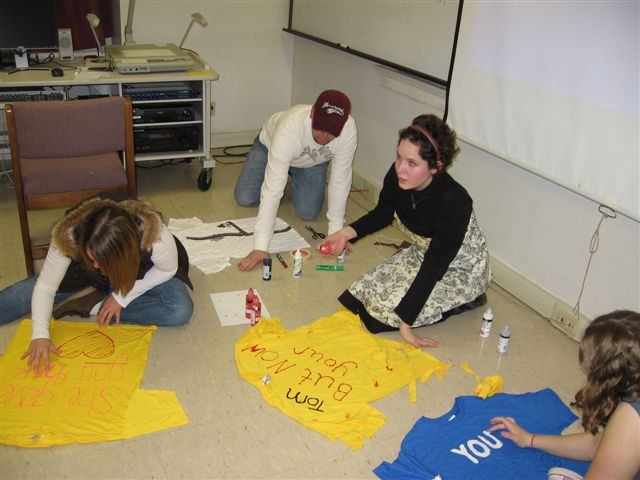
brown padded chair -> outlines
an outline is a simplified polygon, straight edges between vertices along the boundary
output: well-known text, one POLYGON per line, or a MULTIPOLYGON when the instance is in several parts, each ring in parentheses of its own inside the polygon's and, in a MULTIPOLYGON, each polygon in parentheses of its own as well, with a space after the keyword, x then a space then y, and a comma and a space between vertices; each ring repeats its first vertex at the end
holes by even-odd
POLYGON ((30 277, 34 275, 34 259, 45 258, 49 244, 33 245, 30 235, 27 210, 72 207, 83 200, 102 192, 123 192, 135 197, 137 192, 133 140, 132 107, 129 97, 114 96, 105 98, 69 101, 20 102, 5 107, 20 224, 27 272, 30 277))

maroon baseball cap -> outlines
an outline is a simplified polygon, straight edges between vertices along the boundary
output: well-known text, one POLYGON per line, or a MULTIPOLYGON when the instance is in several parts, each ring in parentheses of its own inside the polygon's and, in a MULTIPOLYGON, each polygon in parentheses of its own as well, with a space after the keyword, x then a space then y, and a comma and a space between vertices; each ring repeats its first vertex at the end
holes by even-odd
POLYGON ((351 105, 347 96, 342 92, 335 90, 326 90, 319 95, 314 105, 312 124, 313 129, 327 132, 336 137, 340 135, 343 127, 349 117, 351 105))

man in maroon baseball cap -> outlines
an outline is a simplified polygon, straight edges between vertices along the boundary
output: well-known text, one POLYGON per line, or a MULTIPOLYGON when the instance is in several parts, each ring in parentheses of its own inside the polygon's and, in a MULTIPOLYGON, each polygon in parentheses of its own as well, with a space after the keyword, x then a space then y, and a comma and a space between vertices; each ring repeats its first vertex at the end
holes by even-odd
POLYGON ((328 184, 328 205, 327 214, 329 235, 343 227, 346 202, 351 186, 353 160, 357 144, 357 132, 354 119, 350 116, 352 103, 344 93, 337 90, 324 90, 317 98, 313 105, 297 105, 271 116, 263 126, 246 158, 235 187, 234 196, 237 203, 243 206, 252 206, 260 203, 254 233, 254 250, 237 264, 241 270, 250 270, 262 262, 263 258, 268 251, 280 202, 289 177, 291 177, 294 209, 300 218, 307 221, 314 220, 323 208, 328 164, 332 162, 331 173, 328 184))
POLYGON ((335 90, 326 90, 320 94, 315 103, 312 110, 312 128, 316 130, 327 132, 335 137, 339 136, 349 116, 351 108, 350 102, 347 96, 342 92, 335 90))

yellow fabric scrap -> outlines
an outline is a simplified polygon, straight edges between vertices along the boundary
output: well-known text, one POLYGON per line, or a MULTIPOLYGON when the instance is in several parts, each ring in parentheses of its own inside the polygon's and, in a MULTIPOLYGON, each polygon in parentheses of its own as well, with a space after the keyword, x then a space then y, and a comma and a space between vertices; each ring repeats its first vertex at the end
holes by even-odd
POLYGON ((475 394, 480 398, 485 399, 501 391, 505 382, 501 375, 494 375, 485 377, 483 381, 471 368, 467 363, 463 363, 458 366, 475 378, 478 383, 475 390, 475 394))
POLYGON ((185 424, 188 420, 173 391, 143 391, 139 387, 143 375, 152 334, 156 327, 122 325, 101 329, 94 323, 52 322, 50 331, 52 341, 61 351, 61 355, 50 354, 51 366, 49 372, 35 372, 21 357, 29 345, 31 332, 31 320, 23 320, 0 360, 0 443, 25 447, 36 447, 123 439, 185 424))
POLYGON ((268 320, 264 318, 255 326, 249 329, 236 343, 235 352, 236 363, 241 377, 259 389, 264 399, 270 404, 305 425, 334 440, 339 439, 355 450, 361 448, 365 438, 370 438, 386 421, 386 417, 368 404, 420 379, 424 382, 434 373, 441 374, 451 366, 412 346, 372 335, 364 330, 358 317, 350 312, 341 311, 288 332, 277 319, 268 320))
POLYGON ((415 381, 413 381, 409 383, 409 401, 412 403, 416 403, 417 399, 417 386, 415 381))

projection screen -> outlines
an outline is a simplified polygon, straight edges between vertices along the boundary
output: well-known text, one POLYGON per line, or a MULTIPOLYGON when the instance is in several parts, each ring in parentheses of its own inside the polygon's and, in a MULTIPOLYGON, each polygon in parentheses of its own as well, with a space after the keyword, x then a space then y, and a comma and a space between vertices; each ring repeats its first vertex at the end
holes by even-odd
POLYGON ((450 90, 448 120, 461 139, 597 202, 602 203, 640 222, 639 93, 640 2, 635 1, 599 1, 509 2, 499 1, 465 2, 450 90))

